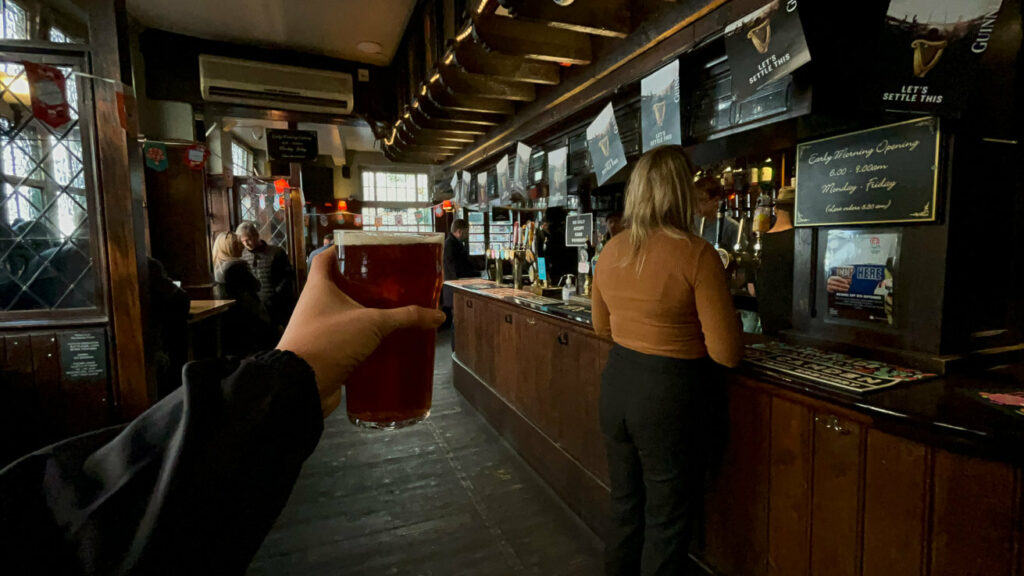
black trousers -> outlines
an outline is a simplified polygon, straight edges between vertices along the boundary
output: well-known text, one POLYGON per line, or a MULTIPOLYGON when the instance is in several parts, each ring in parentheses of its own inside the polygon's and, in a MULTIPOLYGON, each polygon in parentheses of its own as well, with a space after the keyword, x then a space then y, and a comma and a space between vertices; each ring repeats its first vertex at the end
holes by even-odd
POLYGON ((611 483, 611 527, 606 541, 605 566, 607 576, 678 576, 686 573, 688 548, 700 506, 709 442, 701 436, 709 431, 708 416, 718 411, 709 411, 704 398, 714 397, 713 388, 721 385, 715 365, 709 359, 685 360, 647 355, 615 345, 612 350, 602 378, 600 405, 601 426, 606 446, 611 483))

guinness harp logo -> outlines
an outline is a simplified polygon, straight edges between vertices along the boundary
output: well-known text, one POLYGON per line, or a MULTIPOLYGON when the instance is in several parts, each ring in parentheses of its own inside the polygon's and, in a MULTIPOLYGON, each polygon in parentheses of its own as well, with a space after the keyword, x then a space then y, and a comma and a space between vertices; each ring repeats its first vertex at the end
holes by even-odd
POLYGON ((653 104, 653 110, 656 122, 659 127, 663 125, 665 118, 666 106, 666 102, 664 99, 660 99, 653 104))
POLYGON ((610 140, 608 135, 606 135, 600 139, 598 143, 601 150, 603 154, 607 157, 610 153, 610 140))
POLYGON ((914 52, 913 61, 913 66, 914 76, 918 78, 923 78, 930 70, 936 66, 948 44, 948 40, 936 40, 916 39, 910 44, 914 52))
POLYGON ((747 38, 751 41, 758 53, 764 54, 768 51, 771 39, 771 34, 770 19, 766 19, 765 21, 751 29, 747 34, 747 38))

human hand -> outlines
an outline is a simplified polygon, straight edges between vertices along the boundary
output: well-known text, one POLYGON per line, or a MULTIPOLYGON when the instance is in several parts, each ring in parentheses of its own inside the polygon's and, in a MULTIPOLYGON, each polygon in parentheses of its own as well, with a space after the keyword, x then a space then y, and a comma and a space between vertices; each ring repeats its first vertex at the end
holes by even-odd
POLYGON ((385 310, 362 307, 339 289, 337 281, 341 275, 335 250, 326 250, 314 258, 308 279, 285 331, 278 345, 277 349, 290 351, 302 358, 311 366, 315 374, 324 418, 339 406, 341 398, 341 386, 354 369, 377 348, 385 336, 396 330, 408 328, 435 329, 446 319, 441 311, 413 306, 385 310))
POLYGON ((845 293, 849 291, 850 287, 850 279, 838 276, 832 276, 828 278, 827 285, 827 291, 830 293, 845 293))

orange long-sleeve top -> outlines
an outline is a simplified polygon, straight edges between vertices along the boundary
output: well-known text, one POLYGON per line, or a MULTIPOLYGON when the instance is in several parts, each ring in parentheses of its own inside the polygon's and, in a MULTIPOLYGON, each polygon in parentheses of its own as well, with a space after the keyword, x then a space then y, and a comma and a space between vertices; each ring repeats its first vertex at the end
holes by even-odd
POLYGON ((644 263, 638 274, 627 231, 617 235, 606 245, 596 265, 592 301, 593 328, 599 335, 608 335, 619 345, 642 353, 675 358, 692 359, 708 356, 717 363, 731 367, 738 365, 743 353, 741 331, 720 259, 710 244, 696 235, 675 238, 662 230, 650 234, 643 251, 644 263))

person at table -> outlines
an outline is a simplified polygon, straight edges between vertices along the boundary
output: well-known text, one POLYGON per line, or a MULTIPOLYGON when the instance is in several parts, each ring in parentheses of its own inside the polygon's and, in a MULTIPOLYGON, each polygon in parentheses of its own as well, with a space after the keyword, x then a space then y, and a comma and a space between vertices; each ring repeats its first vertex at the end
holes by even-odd
POLYGON ((605 568, 607 576, 665 576, 685 573, 688 547, 695 519, 693 509, 700 500, 706 459, 714 438, 707 438, 716 423, 710 420, 717 388, 722 387, 719 366, 736 367, 742 356, 741 334, 721 262, 713 247, 696 233, 697 195, 687 157, 680 146, 661 146, 642 156, 628 182, 624 218, 629 230, 612 238, 602 253, 593 288, 592 303, 593 327, 597 333, 615 341, 602 376, 599 413, 607 454, 611 484, 611 525, 606 539, 605 568))
POLYGON ((186 364, 182 386, 124 427, 109 428, 69 439, 21 458, 0 471, 0 552, 5 574, 131 575, 242 575, 286 503, 303 464, 319 442, 326 418, 339 406, 343 382, 389 333, 403 328, 434 329, 443 321, 439 311, 413 307, 384 310, 363 308, 338 289, 332 275, 341 273, 332 254, 318 256, 288 328, 276 348, 241 360, 210 360, 186 364))
POLYGON ((235 301, 222 316, 222 349, 225 354, 241 356, 272 347, 279 335, 259 297, 260 283, 253 275, 242 257, 244 247, 237 235, 231 232, 221 232, 216 238, 213 249, 214 281, 214 298, 235 301))
POLYGON ((333 241, 334 237, 332 232, 331 234, 325 234, 322 238, 322 246, 312 251, 307 258, 307 271, 311 269, 312 265, 312 262, 316 255, 329 249, 333 246, 333 241))
POLYGON ((236 234, 241 240, 245 248, 242 256, 253 274, 260 283, 259 296, 273 324, 282 327, 288 322, 295 300, 292 270, 287 253, 280 247, 270 245, 260 238, 258 230, 252 222, 243 222, 236 228, 236 234))
POLYGON ((794 256, 795 231, 792 214, 795 197, 794 187, 782 187, 779 192, 776 202, 776 222, 762 239, 761 263, 757 272, 754 295, 758 297, 758 311, 760 315, 763 332, 768 335, 776 335, 781 331, 792 327, 794 256))

